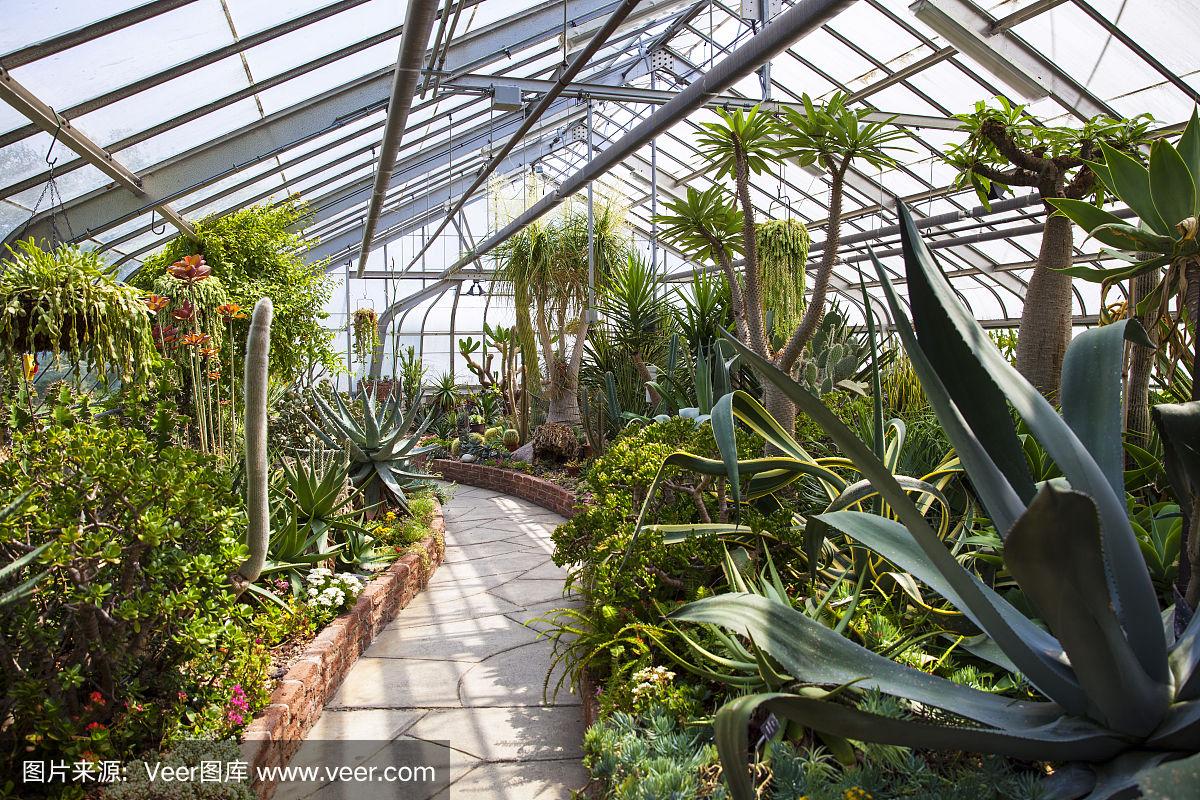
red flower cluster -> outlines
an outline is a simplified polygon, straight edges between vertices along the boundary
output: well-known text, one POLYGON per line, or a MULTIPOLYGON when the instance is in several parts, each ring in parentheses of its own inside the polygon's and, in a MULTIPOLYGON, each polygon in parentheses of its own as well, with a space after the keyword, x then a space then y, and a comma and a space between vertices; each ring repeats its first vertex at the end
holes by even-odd
POLYGON ((176 278, 191 283, 195 283, 205 279, 210 276, 212 270, 206 263, 202 255, 196 254, 186 256, 171 265, 167 269, 170 274, 176 278))

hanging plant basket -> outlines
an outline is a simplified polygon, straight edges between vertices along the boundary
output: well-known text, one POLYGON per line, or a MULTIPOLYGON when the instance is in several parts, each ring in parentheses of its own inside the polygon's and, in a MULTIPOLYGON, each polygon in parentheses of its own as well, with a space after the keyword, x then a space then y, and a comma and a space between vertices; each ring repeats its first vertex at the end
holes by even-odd
POLYGON ((64 244, 49 252, 28 239, 11 249, 0 270, 0 353, 6 361, 35 353, 51 353, 57 358, 62 355, 103 372, 112 371, 125 380, 143 372, 153 360, 154 347, 148 309, 141 291, 118 281, 95 253, 64 244))
POLYGON ((371 359, 376 349, 380 344, 378 315, 374 309, 369 307, 356 309, 353 315, 352 326, 353 349, 356 359, 360 362, 365 364, 371 359))

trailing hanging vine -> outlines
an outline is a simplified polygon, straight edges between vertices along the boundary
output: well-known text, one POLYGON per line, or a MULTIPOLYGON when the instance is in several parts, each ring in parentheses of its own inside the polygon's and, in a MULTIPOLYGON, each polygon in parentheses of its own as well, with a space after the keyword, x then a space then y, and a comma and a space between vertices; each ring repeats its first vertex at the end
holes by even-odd
POLYGON ((110 371, 125 381, 146 375, 155 355, 148 310, 142 291, 117 281, 111 269, 95 253, 64 244, 48 252, 31 239, 19 242, 0 266, 0 355, 9 366, 30 353, 51 352, 57 361, 62 354, 96 369, 102 375, 110 371))
POLYGON ((379 320, 377 312, 372 308, 358 308, 353 315, 352 327, 354 356, 359 362, 365 364, 369 362, 376 348, 380 346, 379 327, 379 320))
POLYGON ((810 236, 805 226, 797 219, 767 221, 757 225, 757 246, 765 312, 773 312, 773 328, 776 337, 787 339, 799 326, 804 310, 805 269, 810 243, 810 236))

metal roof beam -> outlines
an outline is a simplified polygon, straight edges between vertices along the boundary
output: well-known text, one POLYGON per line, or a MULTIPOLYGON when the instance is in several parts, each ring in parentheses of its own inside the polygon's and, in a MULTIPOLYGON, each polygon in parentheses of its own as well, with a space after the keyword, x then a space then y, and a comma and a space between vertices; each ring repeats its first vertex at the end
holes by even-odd
POLYGON ((0 56, 0 67, 11 70, 67 50, 79 45, 115 32, 189 4, 196 0, 153 0, 144 4, 53 37, 0 56))
MULTIPOLYGON (((68 120, 57 114, 52 108, 15 80, 7 69, 0 68, 0 98, 29 119, 38 127, 53 136, 112 179, 136 198, 145 198, 147 194, 142 179, 119 162, 109 152, 73 127, 68 120)), ((151 204, 163 217, 182 232, 191 234, 195 231, 167 202, 151 204)))
MULTIPOLYGON (((76 230, 84 231, 80 238, 107 230, 145 213, 156 204, 171 201, 333 131, 381 109, 388 99, 392 76, 391 68, 354 80, 145 169, 140 177, 150 202, 139 204, 105 186, 67 202, 65 208, 76 230)), ((453 69, 473 69, 509 56, 514 46, 522 47, 555 37, 562 30, 563 0, 550 0, 459 39, 451 45, 447 63, 453 69)), ((567 0, 567 13, 576 20, 587 20, 607 12, 616 6, 615 0, 567 0)), ((50 213, 42 213, 8 236, 5 243, 30 235, 44 237, 49 230, 50 213)))

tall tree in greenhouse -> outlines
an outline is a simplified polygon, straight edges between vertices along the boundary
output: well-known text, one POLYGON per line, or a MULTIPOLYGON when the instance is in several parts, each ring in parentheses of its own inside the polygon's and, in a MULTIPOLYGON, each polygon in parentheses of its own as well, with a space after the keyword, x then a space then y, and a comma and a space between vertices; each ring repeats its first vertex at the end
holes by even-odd
MULTIPOLYGON (((719 111, 720 122, 706 123, 698 141, 701 154, 713 169, 713 179, 732 177, 736 186, 732 201, 719 184, 704 192, 689 189, 685 198, 666 203, 667 212, 658 217, 663 237, 679 246, 699 260, 712 260, 721 267, 729 284, 737 337, 760 356, 786 372, 792 372, 824 316, 829 285, 838 250, 845 179, 852 164, 860 160, 878 169, 896 165, 890 151, 899 149, 895 142, 905 134, 885 123, 865 121, 868 109, 849 109, 845 94, 838 93, 822 104, 803 96, 803 111, 789 107, 783 120, 755 108, 747 112, 719 111), (830 180, 829 218, 823 250, 804 312, 795 328, 783 331, 777 322, 790 314, 776 314, 775 331, 766 330, 768 292, 759 251, 760 230, 755 223, 750 191, 751 176, 767 174, 790 159, 825 170, 830 180), (740 254, 743 259, 740 277, 733 259, 740 254)), ((784 427, 795 427, 795 404, 773 385, 764 386, 764 405, 784 427)))
MULTIPOLYGON (((957 116, 968 136, 964 143, 948 150, 946 160, 960 170, 960 184, 973 186, 985 208, 999 191, 1013 187, 1034 188, 1043 201, 1056 197, 1102 202, 1105 190, 1086 163, 1099 157, 1101 143, 1131 153, 1145 140, 1150 118, 1145 115, 1126 121, 1097 116, 1079 129, 1041 125, 1021 107, 999 97, 996 107, 980 101, 972 113, 957 116)), ((1064 271, 1073 265, 1073 228, 1071 220, 1048 206, 1038 258, 1026 290, 1017 341, 1016 368, 1046 397, 1057 397, 1063 360, 1071 337, 1072 301, 1071 275, 1064 271)))
MULTIPOLYGON (((547 421, 578 425, 581 418, 579 404, 579 377, 589 325, 586 313, 589 299, 588 228, 587 215, 570 208, 562 216, 547 223, 534 223, 497 248, 497 281, 511 290, 517 303, 518 333, 520 337, 522 315, 528 311, 528 319, 543 361, 545 372, 544 395, 548 401, 547 421)), ((621 235, 619 216, 611 206, 598 205, 594 214, 595 282, 602 286, 613 269, 627 258, 627 246, 621 235)))

